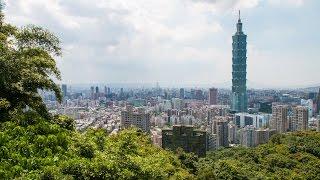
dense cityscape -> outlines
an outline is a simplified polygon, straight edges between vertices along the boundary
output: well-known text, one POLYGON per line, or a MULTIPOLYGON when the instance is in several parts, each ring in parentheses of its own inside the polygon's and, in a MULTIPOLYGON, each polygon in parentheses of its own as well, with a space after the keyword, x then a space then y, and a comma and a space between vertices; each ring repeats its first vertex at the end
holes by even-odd
POLYGON ((291 0, 287 1, 267 0, 107 0, 79 0, 0 0, 0 180, 23 179, 60 180, 166 180, 198 180, 301 179, 320 180, 320 91, 318 66, 319 38, 318 33, 319 1, 291 0))
POLYGON ((242 24, 239 11, 239 18, 237 24, 237 30, 233 38, 233 55, 232 90, 213 88, 208 89, 200 88, 161 88, 157 82, 153 88, 131 88, 111 87, 107 85, 80 87, 73 87, 72 85, 62 84, 63 100, 61 104, 56 101, 54 95, 49 93, 43 93, 43 97, 47 106, 51 113, 67 115, 75 119, 77 129, 83 131, 89 128, 102 128, 113 134, 123 129, 134 126, 150 134, 154 144, 162 148, 174 150, 180 147, 187 152, 193 152, 203 157, 206 152, 224 147, 234 147, 238 146, 253 147, 267 142, 273 134, 297 131, 320 130, 320 118, 319 114, 320 104, 320 89, 312 88, 280 90, 264 89, 247 89, 246 82, 246 60, 246 36, 242 30, 242 24))

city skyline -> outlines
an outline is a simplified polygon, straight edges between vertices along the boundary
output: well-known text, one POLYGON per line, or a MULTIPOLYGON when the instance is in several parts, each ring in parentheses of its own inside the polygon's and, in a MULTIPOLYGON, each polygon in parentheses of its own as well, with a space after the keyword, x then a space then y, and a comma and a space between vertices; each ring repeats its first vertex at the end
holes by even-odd
POLYGON ((58 61, 58 65, 62 72, 63 83, 71 84, 100 83, 153 83, 158 82, 164 86, 191 84, 199 85, 204 84, 231 84, 231 69, 232 59, 231 55, 232 41, 231 36, 235 30, 234 26, 238 9, 242 9, 242 20, 246 25, 244 31, 251 35, 248 39, 248 86, 250 89, 250 83, 266 87, 278 87, 320 85, 316 78, 320 75, 316 68, 320 65, 316 58, 317 45, 320 37, 316 36, 319 25, 316 18, 319 14, 315 8, 320 3, 315 1, 294 0, 278 1, 274 0, 228 1, 191 0, 183 1, 179 0, 169 1, 136 1, 132 2, 118 1, 111 1, 105 2, 97 0, 93 2, 85 1, 61 1, 57 0, 45 1, 36 0, 30 1, 6 1, 5 12, 9 15, 5 18, 10 22, 19 25, 30 23, 47 27, 62 38, 64 56, 58 61), (278 71, 279 67, 284 67, 278 71))

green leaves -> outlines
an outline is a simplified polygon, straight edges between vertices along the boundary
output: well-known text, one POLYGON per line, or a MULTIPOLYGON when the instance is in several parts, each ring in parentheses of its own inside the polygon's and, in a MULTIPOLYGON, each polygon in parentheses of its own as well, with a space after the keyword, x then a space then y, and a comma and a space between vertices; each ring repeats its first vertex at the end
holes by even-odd
POLYGON ((255 148, 232 148, 220 150, 209 153, 207 157, 199 160, 197 176, 200 179, 269 179, 318 179, 314 177, 320 177, 320 170, 316 167, 320 164, 320 160, 318 156, 318 147, 320 147, 320 132, 294 132, 296 133, 291 133, 273 136, 271 140, 268 144, 261 145, 255 148))
MULTIPOLYGON (((136 129, 130 129, 122 131, 118 134, 109 136, 108 132, 102 129, 95 130, 90 129, 82 135, 66 124, 73 124, 72 120, 63 116, 55 116, 53 120, 49 121, 41 117, 36 113, 28 113, 18 115, 10 121, 2 123, 0 127, 0 179, 40 179, 142 179, 184 179, 193 177, 181 163, 177 156, 170 152, 161 149, 152 145, 149 137, 144 133, 136 129)), ((194 157, 184 153, 183 158, 188 166, 193 167, 195 164, 190 164, 194 157)))
POLYGON ((55 84, 54 79, 61 79, 60 71, 56 67, 55 57, 62 55, 59 39, 47 30, 33 25, 27 26, 20 29, 10 25, 1 23, 0 26, 0 78, 0 115, 1 121, 5 121, 10 114, 15 111, 20 111, 27 107, 28 107, 40 114, 43 117, 49 119, 50 115, 47 110, 38 92, 40 90, 53 91, 60 102, 62 98, 59 86, 55 84))

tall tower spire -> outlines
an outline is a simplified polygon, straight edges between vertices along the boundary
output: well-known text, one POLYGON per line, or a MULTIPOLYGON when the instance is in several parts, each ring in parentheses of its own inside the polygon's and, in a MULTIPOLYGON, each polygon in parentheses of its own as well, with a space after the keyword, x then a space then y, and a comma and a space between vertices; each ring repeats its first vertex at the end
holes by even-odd
POLYGON ((241 18, 240 9, 239 11, 239 16, 237 26, 237 33, 242 33, 242 25, 241 18))
POLYGON ((242 24, 240 14, 240 10, 239 13, 239 17, 238 21, 236 25, 237 29, 236 33, 232 36, 233 41, 232 48, 233 46, 232 57, 232 100, 231 109, 236 112, 247 112, 247 95, 246 88, 247 90, 246 83, 246 73, 247 75, 246 69, 247 65, 246 48, 247 43, 246 41, 247 37, 242 30, 242 24))

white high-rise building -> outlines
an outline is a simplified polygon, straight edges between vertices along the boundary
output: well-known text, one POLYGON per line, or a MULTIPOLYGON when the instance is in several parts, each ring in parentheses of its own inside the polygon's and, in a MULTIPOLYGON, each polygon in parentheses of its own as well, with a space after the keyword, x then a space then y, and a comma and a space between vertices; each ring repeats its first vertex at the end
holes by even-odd
POLYGON ((234 122, 237 126, 241 128, 250 125, 252 125, 257 128, 264 128, 269 126, 269 122, 271 117, 271 114, 258 114, 240 113, 236 113, 234 117, 234 122))

